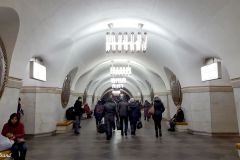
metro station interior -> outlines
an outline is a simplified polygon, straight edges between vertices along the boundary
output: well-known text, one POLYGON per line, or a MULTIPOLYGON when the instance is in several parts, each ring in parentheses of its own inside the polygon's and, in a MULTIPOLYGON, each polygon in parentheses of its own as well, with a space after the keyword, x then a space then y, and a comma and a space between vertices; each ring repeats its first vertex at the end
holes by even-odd
POLYGON ((240 142, 239 134, 240 124, 240 23, 240 0, 234 0, 120 0, 18 0, 0 0, 0 51, 1 55, 0 74, 0 129, 8 121, 11 114, 17 112, 18 100, 20 96, 22 108, 24 112, 21 121, 24 125, 28 148, 26 160, 54 159, 94 159, 133 159, 196 160, 239 160, 238 149, 234 146, 240 142), (71 131, 61 134, 56 134, 57 128, 56 124, 66 119, 66 110, 73 106, 78 96, 82 97, 83 103, 88 103, 92 111, 99 100, 112 94, 116 97, 123 95, 129 99, 134 98, 142 103, 146 100, 152 102, 155 95, 159 96, 165 107, 162 123, 163 136, 157 139, 154 134, 154 126, 152 118, 149 122, 142 120, 143 128, 137 131, 136 136, 121 137, 119 131, 113 131, 113 138, 107 142, 104 134, 96 133, 95 118, 81 120, 80 135, 76 136, 71 131), (168 132, 168 121, 176 112, 178 105, 183 109, 186 123, 186 132, 168 132), (39 70, 34 70, 34 65, 40 66, 39 70), (217 68, 206 68, 214 64, 217 68))

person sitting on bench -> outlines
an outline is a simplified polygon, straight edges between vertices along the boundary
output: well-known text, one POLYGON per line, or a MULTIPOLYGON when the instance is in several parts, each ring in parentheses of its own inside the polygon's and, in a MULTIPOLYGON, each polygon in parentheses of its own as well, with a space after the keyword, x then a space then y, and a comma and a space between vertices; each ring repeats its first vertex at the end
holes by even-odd
POLYGON ((87 102, 86 104, 85 102, 84 107, 84 112, 86 113, 87 117, 88 118, 92 118, 92 113, 93 113, 90 108, 87 102))
POLYGON ((182 108, 181 110, 181 106, 177 106, 178 110, 177 108, 177 113, 172 117, 174 118, 171 118, 169 122, 170 128, 169 127, 168 131, 173 131, 174 133, 175 129, 176 122, 183 122, 184 120, 184 114, 182 108))

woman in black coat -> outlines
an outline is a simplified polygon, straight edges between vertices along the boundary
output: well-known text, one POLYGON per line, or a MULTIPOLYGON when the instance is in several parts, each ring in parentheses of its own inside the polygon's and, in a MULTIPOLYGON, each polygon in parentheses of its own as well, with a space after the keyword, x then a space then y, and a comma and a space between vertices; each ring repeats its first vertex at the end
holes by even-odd
POLYGON ((140 119, 141 117, 140 106, 135 102, 134 98, 131 98, 129 102, 129 107, 128 105, 129 111, 129 118, 131 129, 131 135, 135 135, 137 123, 140 119))
POLYGON ((161 99, 157 96, 156 97, 155 95, 153 104, 154 108, 154 112, 153 117, 152 115, 154 121, 155 127, 155 129, 156 137, 160 136, 160 137, 162 136, 161 127, 162 114, 165 110, 165 108, 162 102, 161 103, 161 99))

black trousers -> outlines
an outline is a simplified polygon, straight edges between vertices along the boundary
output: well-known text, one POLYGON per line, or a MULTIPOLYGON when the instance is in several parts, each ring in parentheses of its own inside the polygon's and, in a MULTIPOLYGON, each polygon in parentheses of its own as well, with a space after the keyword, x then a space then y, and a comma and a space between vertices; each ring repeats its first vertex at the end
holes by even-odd
POLYGON ((127 135, 128 125, 128 117, 126 116, 120 116, 120 122, 121 134, 122 136, 124 132, 126 136, 127 135))
POLYGON ((11 149, 12 154, 12 158, 14 158, 14 160, 25 160, 25 158, 27 151, 27 147, 25 142, 20 142, 22 143, 14 143, 11 149))

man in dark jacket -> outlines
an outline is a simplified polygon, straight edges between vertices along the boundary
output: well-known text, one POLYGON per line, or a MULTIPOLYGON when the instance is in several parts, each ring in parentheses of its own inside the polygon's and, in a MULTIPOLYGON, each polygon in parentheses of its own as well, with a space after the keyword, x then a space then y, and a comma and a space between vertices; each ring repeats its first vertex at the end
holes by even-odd
POLYGON ((112 132, 115 122, 115 115, 118 119, 117 115, 116 108, 117 107, 115 102, 113 101, 112 97, 109 97, 104 105, 104 110, 103 115, 104 113, 104 120, 106 127, 106 139, 109 140, 110 140, 112 136, 112 132))
POLYGON ((118 112, 120 119, 120 123, 121 133, 122 137, 124 132, 126 137, 127 136, 128 124, 128 106, 129 104, 124 97, 121 97, 121 99, 119 103, 118 104, 118 112), (124 124, 124 129, 123 126, 123 122, 124 124))
POLYGON ((184 115, 183 111, 179 105, 178 108, 177 113, 173 116, 172 120, 171 118, 169 122, 170 128, 169 127, 168 131, 173 131, 174 133, 175 129, 176 122, 183 122, 184 120, 184 115))
POLYGON ((75 101, 74 107, 75 113, 75 122, 74 126, 75 130, 74 132, 75 134, 79 134, 80 123, 83 111, 82 108, 82 104, 81 97, 77 97, 79 98, 75 101))

